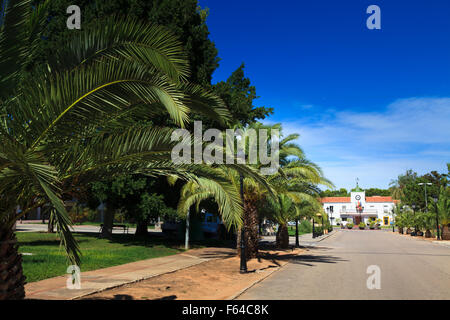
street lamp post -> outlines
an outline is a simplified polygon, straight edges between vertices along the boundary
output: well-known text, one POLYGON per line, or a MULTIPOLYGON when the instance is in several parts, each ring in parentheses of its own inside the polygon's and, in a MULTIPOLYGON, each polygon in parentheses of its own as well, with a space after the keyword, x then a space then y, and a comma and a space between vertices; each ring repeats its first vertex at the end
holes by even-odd
POLYGON ((322 228, 321 232, 321 235, 325 234, 324 233, 324 228, 323 215, 321 217, 322 223, 321 230, 322 228))
POLYGON ((392 231, 395 232, 395 222, 394 218, 395 214, 393 207, 392 209, 392 221, 391 219, 392 227, 392 231))
POLYGON ((326 209, 327 213, 327 217, 329 220, 330 214, 330 207, 327 207, 326 209))
MULTIPOLYGON (((416 205, 414 204, 412 204, 413 213, 414 221, 416 221, 415 216, 415 211, 416 205)), ((414 233, 410 234, 412 235, 416 235, 417 231, 417 226, 413 227, 415 228, 414 233)))
MULTIPOLYGON (((425 201, 425 212, 428 213, 427 195, 427 185, 432 185, 432 183, 418 183, 418 185, 424 185, 425 201)), ((416 236, 417 234, 417 229, 416 231, 416 236)))
POLYGON ((296 239, 294 240, 296 241, 295 246, 297 249, 299 246, 299 242, 298 227, 298 220, 296 217, 295 221, 296 225, 295 236, 296 239))
POLYGON ((315 238, 315 226, 314 215, 312 218, 312 238, 315 238))
POLYGON ((438 212, 437 208, 437 204, 438 198, 436 197, 433 198, 435 204, 436 216, 436 226, 437 240, 440 240, 439 225, 438 212))
POLYGON ((332 231, 333 229, 333 219, 334 219, 332 215, 333 215, 334 208, 332 207, 330 207, 330 224, 332 231))
POLYGON ((320 218, 321 218, 322 226, 321 225, 322 229, 322 235, 323 233, 323 215, 320 213, 316 215, 320 218))
MULTIPOLYGON (((245 220, 241 228, 240 249, 241 249, 240 266, 240 273, 247 273, 246 249, 245 247, 245 220)), ((244 178, 241 172, 240 177, 240 192, 242 203, 243 209, 244 207, 244 201, 243 180, 244 178)))
POLYGON ((424 185, 425 199, 425 211, 428 212, 427 199, 427 190, 426 186, 428 185, 432 185, 432 183, 418 183, 418 185, 424 185))

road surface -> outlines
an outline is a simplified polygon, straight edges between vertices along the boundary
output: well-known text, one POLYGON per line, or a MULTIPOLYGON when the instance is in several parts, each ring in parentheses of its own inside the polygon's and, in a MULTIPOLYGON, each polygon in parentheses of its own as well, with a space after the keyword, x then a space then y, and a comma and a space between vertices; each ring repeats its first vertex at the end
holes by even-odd
POLYGON ((339 300, 368 299, 450 299, 450 247, 382 230, 339 230, 334 234, 320 242, 314 247, 310 247, 306 253, 293 258, 291 262, 265 280, 246 291, 238 299, 306 299, 335 299, 339 300), (368 266, 379 266, 379 281, 377 284, 376 271, 367 272, 368 266), (368 289, 367 280, 371 277, 369 284, 373 289, 368 289), (375 288, 379 282, 380 289, 375 288))

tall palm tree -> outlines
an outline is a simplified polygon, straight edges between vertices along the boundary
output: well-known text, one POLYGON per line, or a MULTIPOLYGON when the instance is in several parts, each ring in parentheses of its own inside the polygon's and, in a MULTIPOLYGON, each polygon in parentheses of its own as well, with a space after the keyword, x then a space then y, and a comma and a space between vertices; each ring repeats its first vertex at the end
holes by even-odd
POLYGON ((71 264, 80 264, 80 250, 70 230, 71 223, 62 200, 64 182, 76 177, 80 182, 118 173, 141 173, 154 176, 171 174, 188 179, 195 179, 195 166, 174 165, 170 160, 171 142, 171 129, 148 124, 156 116, 167 113, 174 125, 183 127, 189 120, 189 113, 198 112, 226 122, 229 117, 228 112, 220 100, 200 87, 186 83, 189 67, 180 42, 165 28, 112 17, 96 22, 79 33, 45 65, 34 71, 24 71, 28 55, 33 52, 40 37, 41 24, 47 16, 46 10, 47 2, 32 9, 31 0, 9 0, 0 33, 0 299, 18 299, 24 297, 24 277, 13 228, 17 220, 32 209, 48 203, 53 208, 55 224, 71 264), (136 124, 135 120, 147 120, 148 125, 136 124), (14 211, 18 204, 22 209, 21 214, 14 211))
MULTIPOLYGON (((292 134, 285 137, 283 136, 281 124, 267 125, 256 123, 246 129, 265 129, 270 130, 265 143, 270 144, 272 140, 272 130, 278 130, 280 138, 278 152, 280 167, 274 174, 267 176, 267 182, 271 189, 261 188, 261 184, 256 184, 252 179, 244 178, 244 220, 243 224, 246 228, 247 238, 247 257, 252 258, 257 255, 259 238, 258 231, 259 219, 258 210, 258 206, 261 202, 274 195, 283 194, 291 199, 294 203, 299 204, 305 201, 316 201, 313 196, 318 195, 319 189, 315 186, 322 184, 332 187, 332 183, 325 178, 320 167, 305 158, 304 153, 300 146, 292 141, 299 138, 299 134, 292 134)), ((288 237, 287 228, 283 228, 279 237, 288 237)), ((259 169, 263 166, 258 162, 255 167, 259 169)), ((251 149, 247 146, 246 150, 251 149)))

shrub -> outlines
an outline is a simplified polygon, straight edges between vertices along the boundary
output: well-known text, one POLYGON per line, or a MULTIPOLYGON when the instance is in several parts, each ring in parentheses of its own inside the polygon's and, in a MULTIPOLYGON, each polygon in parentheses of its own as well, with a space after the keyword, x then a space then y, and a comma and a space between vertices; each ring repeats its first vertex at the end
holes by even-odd
POLYGON ((365 229, 366 224, 364 222, 360 222, 359 224, 359 228, 361 229, 365 229))
POLYGON ((323 232, 323 228, 318 226, 319 227, 315 227, 315 232, 318 234, 323 232))
POLYGON ((312 229, 312 225, 310 221, 308 220, 304 220, 300 222, 298 226, 298 229, 300 233, 310 233, 312 229))
POLYGON ((352 224, 354 223, 348 223, 347 226, 348 229, 352 229, 354 225, 352 224))
POLYGON ((373 221, 371 221, 369 227, 370 229, 374 229, 375 227, 375 222, 373 221))

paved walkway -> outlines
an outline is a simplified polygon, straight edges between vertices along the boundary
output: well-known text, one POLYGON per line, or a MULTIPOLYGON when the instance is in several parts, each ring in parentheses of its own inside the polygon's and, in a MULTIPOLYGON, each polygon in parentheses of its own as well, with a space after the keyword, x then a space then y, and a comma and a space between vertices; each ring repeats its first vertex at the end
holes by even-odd
MULTIPOLYGON (((47 232, 48 228, 47 224, 37 223, 26 223, 25 221, 21 224, 20 222, 16 224, 16 231, 21 232, 47 232)), ((75 225, 72 227, 72 231, 76 232, 89 233, 100 233, 100 227, 92 225, 75 225)), ((125 233, 120 229, 113 229, 113 234, 120 234, 125 233)), ((135 232, 135 228, 129 228, 128 233, 133 235, 135 232)), ((161 232, 156 232, 149 228, 149 232, 161 234, 161 232)))
POLYGON ((146 279, 163 274, 173 272, 182 269, 214 259, 223 258, 235 255, 235 250, 226 248, 203 248, 190 250, 184 253, 163 257, 150 259, 92 271, 85 272, 81 272, 81 289, 67 289, 66 284, 68 276, 61 276, 27 284, 25 285, 27 299, 66 300, 70 300, 118 286, 146 279))
POLYGON ((279 299, 283 300, 296 299, 306 300, 327 299, 335 300, 374 299, 450 299, 450 248, 445 245, 404 236, 385 231, 357 230, 338 230, 335 234, 320 242, 314 247, 309 248, 309 253, 292 258, 288 264, 265 280, 251 288, 239 297, 239 299, 279 299), (368 267, 373 265, 378 266, 380 271, 380 289, 369 289, 367 285, 368 277, 374 273, 367 273, 368 267))

